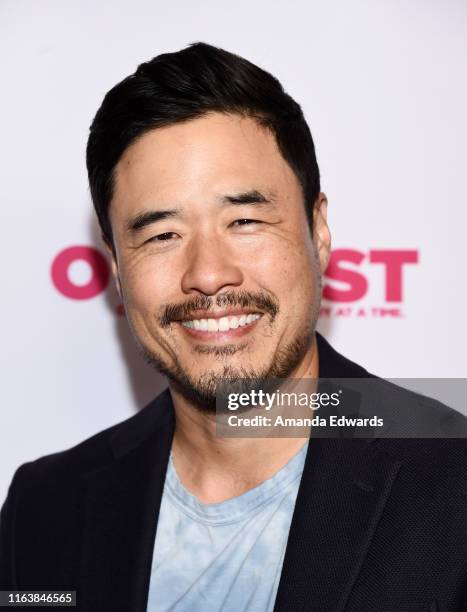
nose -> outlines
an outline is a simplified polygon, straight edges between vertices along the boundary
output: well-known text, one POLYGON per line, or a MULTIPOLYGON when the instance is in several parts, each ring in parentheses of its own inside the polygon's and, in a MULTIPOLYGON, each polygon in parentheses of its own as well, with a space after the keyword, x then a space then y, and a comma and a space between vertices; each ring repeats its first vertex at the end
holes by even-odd
POLYGON ((181 283, 183 292, 187 294, 200 293, 208 296, 212 296, 223 290, 240 286, 243 282, 243 274, 227 246, 221 240, 217 240, 213 237, 200 236, 191 241, 190 248, 186 250, 187 264, 181 283))

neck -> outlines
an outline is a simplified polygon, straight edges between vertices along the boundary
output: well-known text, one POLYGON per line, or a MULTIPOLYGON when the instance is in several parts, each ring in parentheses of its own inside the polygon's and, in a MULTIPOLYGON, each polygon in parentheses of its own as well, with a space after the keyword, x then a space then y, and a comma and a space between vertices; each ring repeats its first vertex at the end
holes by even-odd
MULTIPOLYGON (((176 422, 172 448, 174 466, 183 485, 203 503, 217 503, 239 495, 256 486, 276 473, 302 448, 308 438, 225 438, 216 436, 216 424, 215 415, 203 413, 170 387, 175 412, 176 422)), ((317 378, 319 374, 317 342, 315 336, 312 345, 302 361, 289 377, 294 379, 317 378)))

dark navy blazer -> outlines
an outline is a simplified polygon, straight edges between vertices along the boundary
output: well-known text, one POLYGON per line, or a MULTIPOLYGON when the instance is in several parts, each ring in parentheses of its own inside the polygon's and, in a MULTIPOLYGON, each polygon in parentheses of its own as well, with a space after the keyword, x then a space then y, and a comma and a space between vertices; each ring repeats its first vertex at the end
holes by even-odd
MULTIPOLYGON (((426 611, 450 612, 467 610, 467 439, 331 439, 311 438, 295 507, 274 612, 409 612, 426 611)), ((21 466, 14 476, 0 519, 0 589, 76 590, 79 612, 142 612, 146 610, 153 550, 164 481, 174 429, 174 409, 167 389, 137 414, 66 451, 41 458, 21 466)), ((362 378, 370 376, 366 370, 340 355, 318 334, 320 377, 362 378)))

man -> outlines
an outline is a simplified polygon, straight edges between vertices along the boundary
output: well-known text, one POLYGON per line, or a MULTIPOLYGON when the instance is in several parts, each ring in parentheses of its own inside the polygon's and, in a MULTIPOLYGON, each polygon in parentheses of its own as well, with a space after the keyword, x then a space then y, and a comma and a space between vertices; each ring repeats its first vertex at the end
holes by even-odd
POLYGON ((341 356, 315 331, 321 296, 321 278, 329 259, 330 235, 326 220, 327 199, 322 192, 312 138, 300 108, 274 77, 241 58, 205 44, 195 44, 180 52, 157 56, 111 90, 106 96, 92 124, 87 151, 87 163, 92 196, 130 327, 144 358, 167 376, 170 387, 138 414, 71 449, 21 466, 15 475, 2 514, 0 572, 2 589, 76 589, 79 611, 330 611, 463 610, 467 599, 466 443, 459 439, 330 439, 286 437, 217 437, 215 423, 216 392, 224 379, 264 381, 270 377, 302 379, 371 377, 363 368, 341 356))

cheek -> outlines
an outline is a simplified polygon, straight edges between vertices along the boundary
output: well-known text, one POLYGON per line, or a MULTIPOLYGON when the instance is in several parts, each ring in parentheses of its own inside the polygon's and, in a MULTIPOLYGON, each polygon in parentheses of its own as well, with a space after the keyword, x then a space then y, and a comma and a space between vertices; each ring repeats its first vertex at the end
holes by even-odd
POLYGON ((319 272, 316 257, 311 244, 292 245, 288 244, 283 249, 275 248, 264 249, 262 256, 251 259, 257 280, 268 289, 275 293, 281 302, 291 302, 299 296, 303 296, 301 301, 314 292, 314 289, 319 272))
POLYGON ((165 266, 156 265, 156 260, 149 258, 141 258, 137 261, 131 262, 124 266, 121 275, 122 288, 127 306, 142 313, 149 312, 153 315, 160 307, 164 301, 173 291, 174 284, 173 277, 169 272, 165 266))
POLYGON ((263 256, 255 258, 252 276, 253 283, 260 286, 267 292, 272 292, 279 301, 279 314, 273 323, 264 327, 264 337, 282 338, 282 341, 289 341, 295 338, 300 331, 308 327, 310 321, 319 304, 320 294, 317 283, 319 271, 311 243, 308 249, 305 244, 300 248, 295 247, 281 250, 266 249, 263 256))
POLYGON ((162 333, 159 324, 159 318, 164 305, 171 301, 174 291, 174 278, 167 268, 147 259, 141 259, 137 264, 133 262, 122 271, 121 278, 125 308, 129 324, 133 332, 144 346, 151 347, 157 352, 170 353, 171 341, 166 337, 171 331, 166 329, 166 333, 162 333), (153 343, 157 337, 157 348, 153 343))

